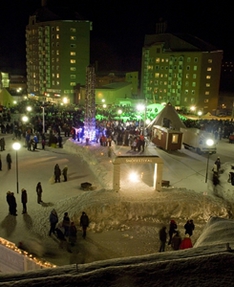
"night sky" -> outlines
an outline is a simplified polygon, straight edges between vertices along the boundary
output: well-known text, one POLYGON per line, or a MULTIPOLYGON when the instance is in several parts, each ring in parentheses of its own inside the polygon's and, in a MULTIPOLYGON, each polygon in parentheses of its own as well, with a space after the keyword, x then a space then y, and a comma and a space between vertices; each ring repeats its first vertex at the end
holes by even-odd
MULTIPOLYGON (((140 70, 140 63, 141 53, 145 35, 154 33, 156 23, 161 17, 169 22, 167 32, 185 32, 196 36, 223 50, 225 59, 234 59, 234 36, 233 32, 234 24, 233 10, 229 1, 189 0, 143 0, 136 1, 127 0, 48 0, 51 5, 57 5, 68 6, 76 10, 83 18, 93 22, 93 30, 91 33, 91 63, 98 60, 100 70, 140 70)), ((28 23, 29 15, 33 14, 37 8, 41 6, 41 0, 7 0, 4 2, 2 0, 0 10, 0 69, 15 73, 25 73, 25 28, 28 23)))

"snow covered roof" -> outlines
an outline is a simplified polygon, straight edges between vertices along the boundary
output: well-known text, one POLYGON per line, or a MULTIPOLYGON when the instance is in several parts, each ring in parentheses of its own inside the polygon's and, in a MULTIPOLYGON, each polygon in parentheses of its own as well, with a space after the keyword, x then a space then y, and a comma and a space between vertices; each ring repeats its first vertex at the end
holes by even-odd
POLYGON ((147 128, 151 127, 154 125, 156 125, 180 131, 180 128, 185 128, 185 126, 179 117, 179 116, 175 109, 172 105, 171 103, 167 103, 167 104, 165 107, 155 118, 148 126, 147 128))

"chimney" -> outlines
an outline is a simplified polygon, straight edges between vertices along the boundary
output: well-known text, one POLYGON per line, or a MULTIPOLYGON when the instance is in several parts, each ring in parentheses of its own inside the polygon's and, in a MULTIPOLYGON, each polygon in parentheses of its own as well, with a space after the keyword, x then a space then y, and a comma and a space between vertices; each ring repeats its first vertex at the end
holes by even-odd
POLYGON ((47 0, 41 0, 41 6, 43 7, 47 6, 47 0))

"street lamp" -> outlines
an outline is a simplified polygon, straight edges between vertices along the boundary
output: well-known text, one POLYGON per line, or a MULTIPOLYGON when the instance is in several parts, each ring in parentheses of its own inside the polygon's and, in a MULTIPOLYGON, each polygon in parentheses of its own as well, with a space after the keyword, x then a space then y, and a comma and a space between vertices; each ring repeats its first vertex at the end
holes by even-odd
POLYGON ((13 148, 16 152, 16 183, 17 193, 19 193, 19 189, 18 176, 18 151, 21 147, 21 144, 18 142, 14 142, 12 146, 13 148))
POLYGON ((206 144, 208 147, 208 152, 207 161, 206 170, 205 183, 207 183, 208 172, 209 162, 210 152, 209 148, 213 146, 214 144, 214 140, 212 139, 208 139, 206 140, 206 144))
POLYGON ((31 106, 27 106, 26 109, 29 113, 30 112, 32 111, 32 107, 31 106))

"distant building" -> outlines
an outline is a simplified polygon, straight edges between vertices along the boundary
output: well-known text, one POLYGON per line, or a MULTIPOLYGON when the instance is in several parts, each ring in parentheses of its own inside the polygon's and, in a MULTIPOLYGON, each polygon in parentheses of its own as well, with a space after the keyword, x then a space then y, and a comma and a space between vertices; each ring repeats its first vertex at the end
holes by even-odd
POLYGON ((27 95, 27 88, 26 81, 26 77, 22 75, 12 75, 10 74, 9 90, 12 96, 13 95, 27 95))
POLYGON ((143 48, 142 55, 141 82, 141 94, 146 98, 148 102, 160 103, 165 102, 169 102, 175 107, 180 109, 189 110, 191 106, 195 106, 196 108, 204 112, 210 112, 216 110, 218 105, 219 87, 220 82, 221 64, 223 55, 223 51, 217 49, 211 45, 193 36, 185 34, 177 34, 163 33, 161 34, 146 35, 143 48))
POLYGON ((37 10, 33 15, 29 17, 29 22, 26 28, 26 55, 27 77, 27 83, 28 95, 38 97, 45 100, 60 102, 65 96, 69 102, 74 102, 74 88, 77 84, 84 85, 86 76, 86 68, 90 63, 90 37, 91 23, 81 18, 76 12, 63 8, 47 6, 47 1, 42 0, 42 7, 37 10))
POLYGON ((9 75, 8 73, 2 72, 0 70, 0 89, 7 88, 9 88, 9 84, 10 80, 9 79, 9 75))
POLYGON ((117 72, 101 73, 97 73, 96 80, 96 87, 99 88, 108 84, 120 82, 126 82, 131 83, 132 86, 131 91, 132 97, 135 98, 138 96, 139 92, 139 75, 138 71, 133 71, 131 72, 117 72))
MULTIPOLYGON (((132 96, 132 87, 131 83, 123 82, 116 82, 97 88, 95 88, 95 101, 96 105, 111 105, 115 104, 118 105, 127 102, 131 104, 132 96)), ((86 91, 85 87, 80 87, 78 95, 79 99, 76 102, 79 104, 84 105, 85 103, 85 95, 86 91)))

